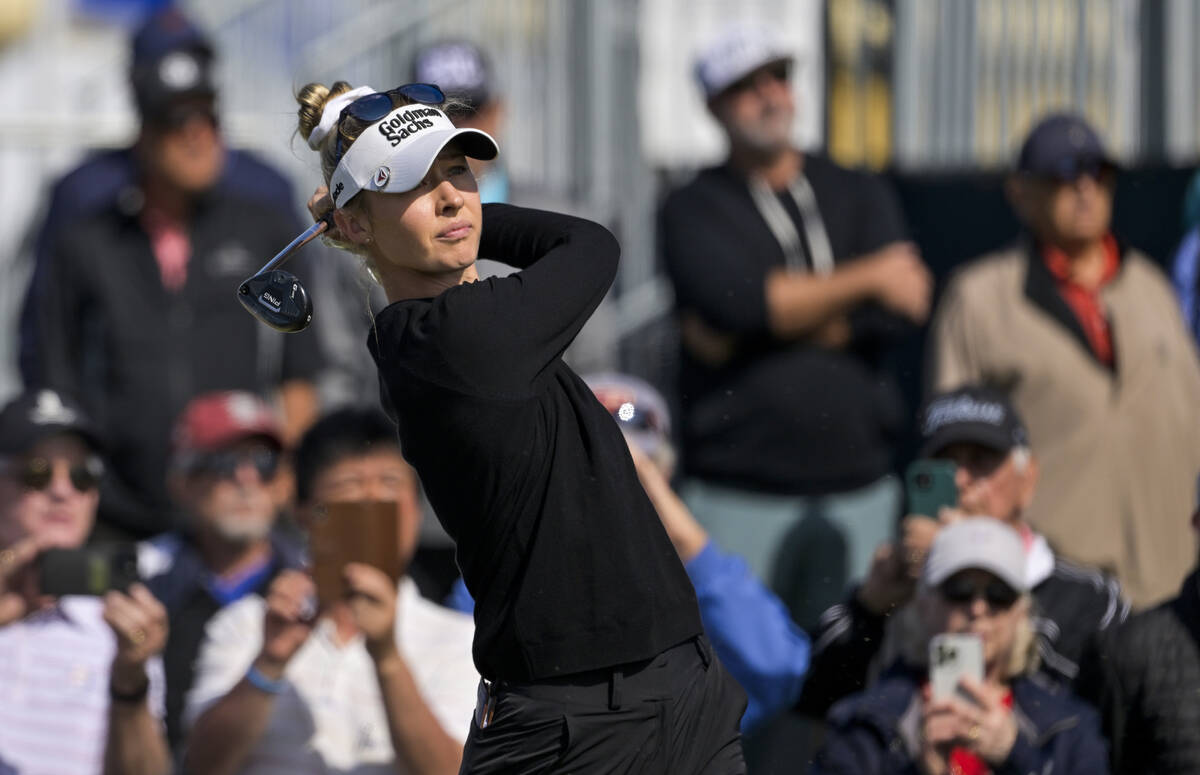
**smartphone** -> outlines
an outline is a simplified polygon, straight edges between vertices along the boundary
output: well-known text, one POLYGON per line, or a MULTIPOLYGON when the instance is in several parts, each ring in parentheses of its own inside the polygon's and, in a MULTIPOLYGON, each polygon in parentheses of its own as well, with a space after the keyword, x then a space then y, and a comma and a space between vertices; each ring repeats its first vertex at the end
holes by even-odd
POLYGON ((954 462, 942 460, 920 459, 912 462, 907 468, 905 478, 907 505, 906 515, 921 515, 937 519, 941 508, 958 506, 959 493, 955 480, 956 466, 954 462))
POLYGON ((387 573, 397 583, 403 571, 400 557, 398 504, 393 501, 348 501, 330 503, 320 508, 308 530, 308 551, 312 575, 316 586, 319 603, 323 607, 339 599, 345 593, 342 577, 343 568, 349 563, 364 563, 387 573))
POLYGON ((126 592, 132 584, 138 581, 138 562, 136 545, 128 542, 107 545, 87 546, 76 549, 48 549, 40 553, 36 560, 39 590, 43 594, 58 597, 72 595, 100 596, 111 590, 126 592))
POLYGON ((932 638, 929 645, 929 677, 933 700, 937 700, 949 698, 959 692, 958 685, 963 676, 968 676, 981 683, 984 676, 983 642, 979 636, 970 634, 939 634, 932 638))

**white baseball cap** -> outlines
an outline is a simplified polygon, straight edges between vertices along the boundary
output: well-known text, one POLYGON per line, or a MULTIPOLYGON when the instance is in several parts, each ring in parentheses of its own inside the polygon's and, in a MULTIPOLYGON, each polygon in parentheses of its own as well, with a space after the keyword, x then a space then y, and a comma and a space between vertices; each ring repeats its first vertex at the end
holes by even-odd
POLYGON ((443 148, 452 141, 458 140, 467 157, 485 160, 495 159, 499 151, 496 141, 488 134, 480 130, 456 127, 441 109, 420 103, 398 107, 379 120, 364 128, 339 161, 330 179, 331 196, 335 207, 341 207, 362 190, 397 193, 411 190, 420 183, 443 148))
POLYGON ((779 62, 791 63, 794 59, 793 54, 769 28, 756 24, 741 24, 726 29, 703 49, 695 61, 695 75, 707 99, 711 99, 745 76, 764 66, 779 62))
POLYGON ((922 584, 927 588, 935 588, 960 571, 972 568, 990 572, 1018 593, 1028 592, 1026 577, 1026 555, 1020 537, 1014 528, 992 517, 972 517, 951 524, 939 530, 929 551, 923 571, 922 584))

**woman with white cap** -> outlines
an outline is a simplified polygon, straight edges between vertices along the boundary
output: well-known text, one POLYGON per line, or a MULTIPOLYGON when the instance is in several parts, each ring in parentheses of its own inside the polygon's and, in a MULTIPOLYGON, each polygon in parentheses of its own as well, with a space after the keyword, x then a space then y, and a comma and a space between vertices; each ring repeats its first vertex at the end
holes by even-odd
MULTIPOLYGON (((475 662, 484 680, 464 751, 463 772, 593 771, 743 773, 738 723, 746 699, 705 642, 692 587, 641 486, 620 431, 586 385, 564 362, 561 355, 602 299, 615 275, 619 247, 607 229, 578 218, 502 205, 482 206, 467 158, 492 159, 499 151, 490 135, 451 124, 439 88, 417 83, 380 93, 338 82, 331 89, 312 83, 300 91, 300 132, 320 154, 340 244, 363 256, 388 296, 389 306, 377 315, 367 341, 379 370, 385 406, 396 420, 405 455, 416 469, 437 516, 456 543, 456 559, 476 606, 475 662), (521 268, 515 275, 479 280, 474 263, 483 256, 521 268)), ((281 616, 300 614, 300 600, 281 616)))
POLYGON ((1025 578, 1025 555, 1017 533, 999 520, 976 516, 941 529, 927 556, 917 596, 918 621, 899 663, 883 675, 876 685, 835 705, 829 714, 830 734, 814 765, 813 773, 963 775, 1043 773, 1101 775, 1108 772, 1106 750, 1096 713, 1063 690, 1031 677, 1036 667, 1037 652, 1030 616, 1030 599, 1025 578), (971 634, 982 642, 983 680, 962 677, 953 696, 933 698, 928 677, 930 638, 941 633, 971 634))

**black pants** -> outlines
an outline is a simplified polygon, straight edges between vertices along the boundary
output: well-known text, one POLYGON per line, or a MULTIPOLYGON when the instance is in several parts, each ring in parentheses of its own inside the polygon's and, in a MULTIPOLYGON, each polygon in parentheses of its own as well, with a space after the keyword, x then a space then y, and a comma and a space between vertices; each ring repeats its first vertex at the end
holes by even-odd
POLYGON ((650 661, 526 684, 481 684, 479 704, 465 747, 460 775, 547 773, 607 773, 659 775, 740 775, 745 772, 738 725, 747 703, 745 693, 720 664, 703 636, 666 650, 650 661))

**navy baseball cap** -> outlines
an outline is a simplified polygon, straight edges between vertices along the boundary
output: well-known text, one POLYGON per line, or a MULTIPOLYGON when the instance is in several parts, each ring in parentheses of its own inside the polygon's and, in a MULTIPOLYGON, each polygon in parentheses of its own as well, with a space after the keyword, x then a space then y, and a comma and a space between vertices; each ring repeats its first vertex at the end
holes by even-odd
POLYGON ((419 50, 413 60, 413 82, 435 84, 450 97, 465 100, 474 111, 491 100, 494 88, 494 79, 488 58, 480 47, 468 41, 460 40, 448 40, 435 42, 419 50))
POLYGON ((933 457, 950 445, 956 443, 976 444, 1001 452, 1007 452, 1013 448, 1029 446, 1028 434, 1016 410, 1003 394, 987 388, 968 386, 932 397, 921 410, 919 424, 922 457, 933 457))
POLYGON ((1096 172, 1104 168, 1114 169, 1118 166, 1105 149, 1097 133, 1082 117, 1072 114, 1054 114, 1043 119, 1031 130, 1021 147, 1017 162, 1017 172, 1044 177, 1051 177, 1066 181, 1074 180, 1084 172, 1096 172))
POLYGON ((177 8, 170 6, 150 15, 134 35, 131 44, 131 80, 139 112, 145 117, 152 120, 165 117, 177 99, 189 97, 213 97, 216 93, 212 69, 214 51, 209 38, 177 8))
POLYGON ((42 440, 56 434, 71 433, 78 435, 95 451, 100 451, 102 446, 96 430, 78 405, 58 392, 50 389, 27 391, 15 398, 0 411, 0 455, 22 455, 42 440))

